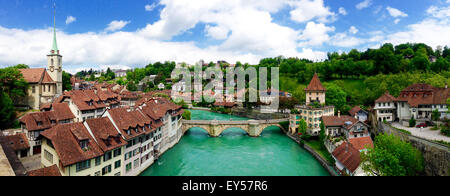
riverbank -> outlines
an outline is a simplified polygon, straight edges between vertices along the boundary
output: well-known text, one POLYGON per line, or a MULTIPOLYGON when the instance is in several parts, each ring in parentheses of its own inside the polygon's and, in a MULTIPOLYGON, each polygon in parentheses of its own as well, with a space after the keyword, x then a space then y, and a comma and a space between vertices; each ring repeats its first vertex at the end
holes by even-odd
POLYGON ((329 162, 325 156, 326 155, 321 155, 321 153, 315 150, 311 145, 311 144, 306 143, 303 141, 302 143, 302 139, 293 135, 289 133, 286 133, 286 134, 289 138, 293 140, 306 150, 318 161, 319 161, 322 166, 328 171, 331 176, 339 176, 339 175, 335 170, 333 165, 329 162))

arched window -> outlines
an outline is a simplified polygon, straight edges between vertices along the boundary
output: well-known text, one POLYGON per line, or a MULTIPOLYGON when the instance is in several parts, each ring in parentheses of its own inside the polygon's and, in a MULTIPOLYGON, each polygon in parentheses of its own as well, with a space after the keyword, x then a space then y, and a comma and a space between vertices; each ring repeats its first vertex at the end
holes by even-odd
POLYGON ((54 66, 54 61, 55 60, 51 59, 51 66, 54 66))

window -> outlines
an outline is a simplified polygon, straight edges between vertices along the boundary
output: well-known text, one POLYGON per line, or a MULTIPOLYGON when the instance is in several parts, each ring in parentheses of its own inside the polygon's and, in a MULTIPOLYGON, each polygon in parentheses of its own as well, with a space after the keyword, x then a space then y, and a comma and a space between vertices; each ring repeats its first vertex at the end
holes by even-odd
POLYGON ((119 173, 114 174, 114 176, 121 176, 121 172, 117 172, 119 173))
POLYGON ((96 176, 100 176, 100 171, 97 171, 97 173, 96 171, 94 175, 96 176))
POLYGON ((32 93, 35 93, 35 86, 32 86, 32 93))
POLYGON ((112 157, 112 152, 111 151, 104 154, 104 162, 105 162, 111 159, 112 157))
POLYGON ((130 163, 129 162, 126 166, 126 172, 129 172, 132 168, 132 164, 130 163))
POLYGON ((44 150, 44 155, 45 159, 46 159, 51 163, 53 163, 53 155, 49 152, 46 150, 44 150))
POLYGON ((116 166, 114 168, 116 169, 120 167, 121 165, 121 161, 119 160, 117 161, 116 161, 114 165, 116 166))
POLYGON ((78 162, 76 165, 76 172, 77 172, 90 168, 90 160, 85 160, 87 161, 78 162))
POLYGON ((79 142, 79 144, 82 149, 86 149, 88 146, 88 140, 83 140, 79 142))
POLYGON ((114 157, 121 155, 121 148, 114 150, 114 157))
POLYGON ((135 160, 134 161, 134 168, 139 167, 139 158, 135 160))
POLYGON ((111 165, 109 165, 105 167, 102 169, 102 175, 103 175, 107 174, 111 172, 111 165))
POLYGON ((101 164, 101 157, 97 157, 96 159, 95 157, 95 165, 97 166, 101 164))

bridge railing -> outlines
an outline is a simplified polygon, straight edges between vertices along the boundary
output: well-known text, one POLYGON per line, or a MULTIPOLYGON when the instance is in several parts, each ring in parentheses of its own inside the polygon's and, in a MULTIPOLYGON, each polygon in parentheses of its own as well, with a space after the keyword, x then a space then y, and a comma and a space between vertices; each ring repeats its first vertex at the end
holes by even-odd
POLYGON ((287 117, 286 119, 282 119, 266 120, 256 120, 238 121, 230 121, 224 120, 226 121, 212 120, 183 120, 182 123, 187 124, 212 124, 216 123, 221 124, 235 125, 244 124, 256 123, 261 124, 273 124, 288 121, 290 120, 287 117))

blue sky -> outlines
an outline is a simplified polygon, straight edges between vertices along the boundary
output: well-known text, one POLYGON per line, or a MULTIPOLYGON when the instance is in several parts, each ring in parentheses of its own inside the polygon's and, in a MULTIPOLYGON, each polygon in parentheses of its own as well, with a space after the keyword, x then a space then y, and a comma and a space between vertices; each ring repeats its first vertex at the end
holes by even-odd
POLYGON ((361 50, 377 47, 387 41, 395 44, 407 42, 423 42, 433 47, 450 45, 450 0, 401 0, 210 0, 135 0, 131 1, 119 0, 71 0, 0 0, 0 67, 22 63, 37 67, 43 67, 46 63, 46 56, 51 46, 51 34, 53 23, 53 1, 57 4, 56 22, 58 42, 63 58, 65 69, 71 72, 90 67, 99 68, 111 67, 116 68, 126 68, 139 67, 157 61, 172 61, 194 63, 201 59, 208 61, 226 60, 233 63, 238 60, 242 62, 257 63, 260 58, 282 55, 289 57, 294 56, 316 60, 326 59, 326 52, 345 52, 355 48, 361 50))

